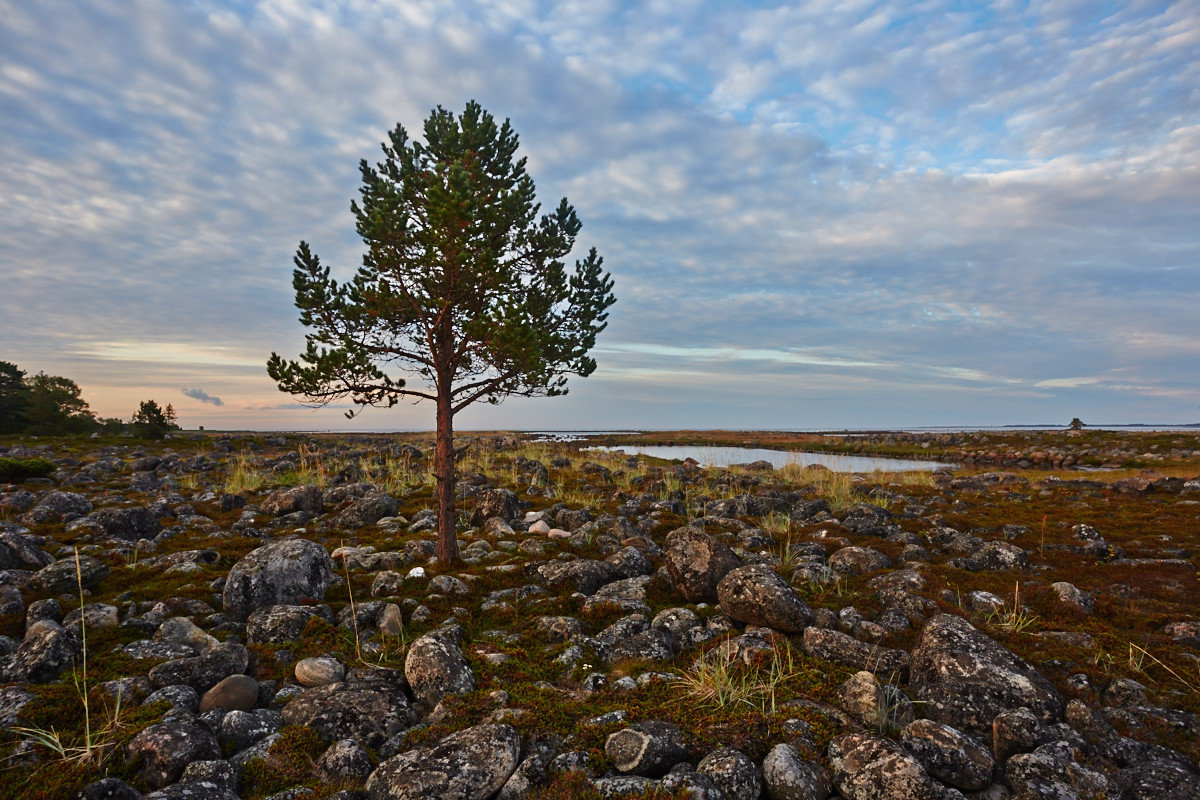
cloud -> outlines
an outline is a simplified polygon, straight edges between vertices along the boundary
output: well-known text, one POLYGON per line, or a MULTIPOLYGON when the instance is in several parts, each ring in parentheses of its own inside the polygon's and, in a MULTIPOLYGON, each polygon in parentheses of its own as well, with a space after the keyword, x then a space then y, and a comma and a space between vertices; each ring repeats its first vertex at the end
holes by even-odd
POLYGON ((186 396, 204 403, 220 407, 224 404, 221 398, 210 395, 202 389, 198 388, 194 389, 183 388, 181 391, 186 396))
MULTIPOLYGON (((1060 390, 1071 390, 1074 414, 1191 415, 1200 385, 1200 264, 1200 60, 1200 21, 1189 4, 1127 4, 1098 15, 1088 4, 991 4, 868 2, 761 3, 725 10, 690 2, 533 4, 523 0, 321 4, 142 1, 130 6, 95 1, 0 2, 0 250, 4 251, 0 350, 23 365, 74 377, 97 408, 123 411, 135 395, 203 382, 225 398, 202 424, 272 425, 294 409, 272 405, 276 390, 263 368, 268 352, 294 356, 302 344, 289 275, 296 244, 305 238, 342 279, 362 255, 347 206, 357 189, 359 158, 378 159, 378 143, 399 119, 414 134, 433 105, 457 109, 471 96, 514 123, 544 204, 568 195, 584 223, 580 245, 596 244, 615 276, 618 303, 596 353, 601 370, 556 403, 510 401, 493 419, 537 425, 548 415, 627 414, 604 424, 655 425, 663 395, 698 404, 684 416, 691 425, 740 425, 744 417, 781 420, 810 400, 806 419, 842 412, 851 426, 882 424, 885 418, 935 423, 943 412, 1051 415, 1060 390)), ((294 419, 341 421, 337 408, 294 419)))

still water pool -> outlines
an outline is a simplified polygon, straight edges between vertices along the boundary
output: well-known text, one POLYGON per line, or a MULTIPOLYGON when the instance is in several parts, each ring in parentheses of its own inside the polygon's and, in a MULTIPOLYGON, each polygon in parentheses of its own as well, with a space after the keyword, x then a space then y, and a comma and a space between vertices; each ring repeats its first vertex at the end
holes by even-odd
POLYGON ((957 465, 939 462, 775 450, 771 449, 717 446, 667 445, 624 445, 617 447, 591 447, 584 450, 620 451, 632 455, 643 455, 666 459, 693 459, 704 466, 725 467, 757 461, 766 461, 776 468, 795 463, 800 466, 821 465, 838 472, 861 472, 882 471, 891 472, 914 471, 930 471, 944 467, 952 468, 957 465))

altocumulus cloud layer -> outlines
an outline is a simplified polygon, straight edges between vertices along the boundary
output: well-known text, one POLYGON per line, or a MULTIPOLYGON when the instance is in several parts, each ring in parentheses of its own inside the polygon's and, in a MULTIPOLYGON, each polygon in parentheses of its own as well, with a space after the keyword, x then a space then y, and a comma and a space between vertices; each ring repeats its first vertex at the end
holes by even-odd
MULTIPOLYGON (((568 195, 585 223, 580 244, 598 246, 617 280, 618 303, 597 352, 600 370, 559 400, 516 401, 463 414, 465 427, 798 427, 1089 421, 1196 421, 1200 378, 1200 5, 1181 3, 1009 2, 843 2, 712 4, 697 2, 399 2, 0 0, 0 358, 77 379, 100 414, 128 416, 146 396, 175 404, 185 425, 319 428, 346 425, 338 410, 305 411, 275 391, 262 366, 270 350, 293 355, 303 344, 290 290, 290 258, 301 237, 345 275, 359 260, 348 204, 357 187, 357 161, 377 157, 378 143, 398 120, 413 132, 434 104, 458 110, 470 97, 514 123, 544 202, 568 195)), ((429 427, 432 410, 402 406, 348 423, 373 428, 429 427)))

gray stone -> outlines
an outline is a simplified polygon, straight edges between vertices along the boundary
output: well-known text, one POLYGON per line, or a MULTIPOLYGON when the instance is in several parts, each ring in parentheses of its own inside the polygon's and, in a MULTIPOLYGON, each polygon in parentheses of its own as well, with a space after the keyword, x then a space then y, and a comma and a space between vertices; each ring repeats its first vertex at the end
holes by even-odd
POLYGON ((726 800, 757 800, 762 790, 762 779, 758 768, 752 760, 740 751, 726 747, 721 747, 711 752, 700 761, 696 768, 697 772, 708 776, 721 791, 726 800))
POLYGON ((592 559, 578 559, 571 561, 547 561, 538 566, 538 573, 551 589, 560 590, 567 589, 587 595, 592 595, 605 585, 626 577, 614 566, 606 562, 592 559))
POLYGON ((327 740, 354 739, 369 748, 377 748, 394 735, 409 728, 416 718, 403 691, 392 683, 378 682, 338 683, 307 689, 289 701, 283 710, 283 721, 289 725, 302 725, 315 731, 327 740))
POLYGON ((224 612, 238 619, 244 619, 256 610, 280 604, 298 604, 307 601, 321 601, 332 579, 332 562, 329 555, 321 545, 305 539, 291 538, 272 542, 253 551, 236 563, 230 571, 224 587, 224 612))
POLYGON ((383 492, 374 491, 356 500, 347 508, 334 518, 334 525, 340 528, 354 529, 367 527, 375 524, 381 519, 394 516, 399 509, 399 505, 395 498, 383 492))
POLYGON ((151 668, 149 678, 156 687, 161 687, 178 684, 186 684, 202 695, 228 676, 244 673, 249 663, 249 654, 244 646, 233 642, 224 642, 214 647, 202 655, 169 661, 151 668))
POLYGON ((788 744, 778 744, 770 751, 762 763, 762 772, 767 794, 773 800, 825 800, 831 792, 831 781, 828 772, 820 765, 803 759, 795 748, 788 744))
POLYGON ((276 644, 299 641, 310 620, 314 618, 320 618, 328 620, 329 608, 300 605, 279 604, 259 609, 250 614, 246 622, 247 639, 251 645, 276 644))
POLYGON ((864 733, 849 733, 836 738, 829 745, 830 767, 834 786, 845 800, 943 800, 944 788, 930 777, 922 765, 893 741, 874 734, 864 733))
POLYGON ((951 786, 968 791, 981 790, 990 784, 995 763, 989 751, 976 741, 951 726, 928 719, 919 719, 907 725, 902 732, 902 741, 933 777, 951 786))
POLYGON ((106 778, 87 785, 75 796, 74 800, 143 800, 143 795, 123 781, 117 778, 106 778))
POLYGON ((78 595, 81 584, 83 589, 92 589, 109 575, 111 568, 96 559, 86 555, 79 555, 77 564, 75 556, 62 559, 43 568, 36 573, 35 581, 50 594, 68 594, 78 595))
POLYGON ((480 527, 490 518, 498 517, 511 524, 521 520, 523 515, 517 495, 510 490, 497 488, 485 490, 476 496, 470 524, 475 527, 480 527))
POLYGON ((1114 788, 1105 776, 1075 762, 1073 748, 1065 742, 1054 742, 1040 746, 1032 753, 1015 755, 1005 764, 1005 774, 1018 800, 1053 800, 1086 797, 1108 798, 1117 796, 1114 788))
POLYGON ((363 780, 373 771, 369 755, 360 743, 352 739, 343 739, 335 742, 327 748, 318 761, 316 767, 316 775, 321 781, 334 782, 350 779, 363 780))
POLYGON ((62 522, 66 517, 87 514, 92 510, 92 503, 85 497, 79 493, 56 491, 50 491, 43 495, 39 502, 19 519, 22 523, 31 525, 36 524, 52 524, 62 522))
POLYGON ((839 549, 829 556, 827 564, 834 572, 843 575, 860 575, 892 567, 892 561, 884 554, 872 548, 867 547, 847 546, 839 549))
POLYGON ((299 512, 305 512, 312 515, 320 514, 323 510, 323 500, 320 488, 314 485, 305 485, 273 491, 261 505, 262 511, 268 514, 279 516, 299 512))
POLYGON ((127 507, 125 508, 106 508, 95 511, 90 516, 101 528, 106 536, 131 542, 136 542, 141 539, 154 539, 162 529, 156 517, 149 509, 142 507, 127 507))
POLYGON ((925 716, 985 739, 992 734, 992 720, 1003 711, 1025 707, 1045 721, 1061 720, 1064 704, 1054 687, 1037 670, 959 617, 941 615, 930 620, 924 628, 912 655, 911 680, 925 716))
POLYGON ((453 637, 441 630, 417 638, 410 647, 405 660, 404 671, 416 701, 423 708, 432 709, 448 694, 466 694, 474 690, 474 675, 453 637))
POLYGON ((731 570, 718 582, 717 593, 721 610, 733 620, 753 625, 770 627, 776 630, 790 633, 802 631, 813 623, 813 615, 811 609, 789 584, 769 567, 763 564, 753 564, 731 570))
POLYGON ((657 777, 666 773, 673 766, 687 758, 687 749, 681 733, 675 726, 663 721, 645 721, 616 732, 607 737, 604 750, 618 771, 649 777, 657 777))
POLYGON ((808 655, 825 659, 840 664, 885 675, 894 674, 901 678, 908 674, 911 656, 905 651, 867 644, 840 632, 812 626, 805 629, 803 636, 804 650, 808 655))
POLYGON ((341 682, 345 677, 345 665, 335 658, 322 656, 303 659, 296 663, 294 671, 297 682, 302 686, 310 688, 341 682))
POLYGON ((219 723, 219 742, 227 751, 236 753, 241 752, 277 732, 283 725, 282 716, 278 711, 263 709, 254 711, 233 710, 226 713, 219 723))
POLYGON ((431 797, 440 800, 485 800, 499 792, 517 767, 521 748, 520 735, 509 725, 484 724, 458 732, 442 739, 432 746, 411 750, 382 762, 369 777, 365 787, 372 800, 424 800, 431 797))
POLYGON ((742 561, 728 547, 700 529, 689 527, 683 527, 671 532, 667 537, 663 556, 666 569, 677 591, 689 602, 714 602, 718 600, 717 585, 726 574, 742 565, 742 561))
POLYGON ((67 630, 50 620, 38 621, 30 631, 15 652, 10 656, 7 667, 3 671, 4 680, 19 683, 47 683, 56 679, 79 659, 83 651, 81 639, 72 631, 67 630))
POLYGON ((127 748, 127 754, 130 759, 141 758, 140 776, 153 788, 161 788, 178 780, 187 766, 193 761, 220 759, 220 750, 216 738, 208 728, 200 724, 177 722, 163 722, 152 725, 138 733, 130 742, 127 748))

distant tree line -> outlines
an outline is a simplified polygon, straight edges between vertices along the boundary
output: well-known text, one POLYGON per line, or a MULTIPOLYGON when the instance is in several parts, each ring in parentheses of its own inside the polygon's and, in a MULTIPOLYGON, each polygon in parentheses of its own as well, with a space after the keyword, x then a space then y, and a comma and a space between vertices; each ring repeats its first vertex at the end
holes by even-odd
POLYGON ((31 376, 12 362, 0 361, 0 434, 62 435, 99 433, 118 434, 128 433, 144 438, 161 438, 171 431, 179 429, 175 410, 170 403, 164 409, 154 400, 143 401, 128 422, 119 418, 97 418, 81 395, 81 389, 74 380, 41 372, 31 376))

